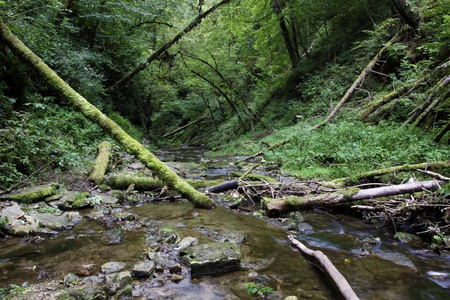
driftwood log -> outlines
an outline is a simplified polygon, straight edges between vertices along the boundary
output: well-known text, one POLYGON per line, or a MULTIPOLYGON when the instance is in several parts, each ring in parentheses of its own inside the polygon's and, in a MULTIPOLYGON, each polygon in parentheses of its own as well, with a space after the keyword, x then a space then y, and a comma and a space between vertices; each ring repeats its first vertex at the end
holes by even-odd
POLYGON ((353 290, 345 278, 337 269, 328 258, 325 254, 318 250, 312 250, 308 248, 303 244, 294 238, 293 236, 289 235, 288 239, 292 245, 293 245, 304 254, 309 257, 314 258, 320 264, 323 269, 331 278, 341 293, 345 300, 355 300, 360 299, 353 290))
POLYGON ((367 189, 361 189, 355 188, 332 193, 313 195, 308 195, 303 197, 291 196, 276 199, 270 198, 264 198, 263 204, 265 208, 266 212, 269 217, 276 217, 293 210, 306 210, 322 206, 335 205, 360 200, 376 198, 408 193, 420 192, 426 190, 437 190, 442 182, 437 181, 433 181, 415 182, 411 183, 389 186, 367 189))
POLYGON ((103 182, 108 165, 110 159, 112 146, 110 142, 106 141, 101 142, 97 147, 97 153, 98 153, 94 167, 92 172, 88 178, 88 180, 92 181, 97 185, 103 182))

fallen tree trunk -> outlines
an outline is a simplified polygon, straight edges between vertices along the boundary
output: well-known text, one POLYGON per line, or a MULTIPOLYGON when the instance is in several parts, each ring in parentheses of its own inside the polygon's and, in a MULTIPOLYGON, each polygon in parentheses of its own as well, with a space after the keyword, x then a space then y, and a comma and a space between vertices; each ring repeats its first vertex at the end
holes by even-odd
POLYGON ((11 31, 0 20, 0 38, 11 50, 15 55, 28 64, 40 75, 44 82, 48 84, 63 99, 79 111, 88 119, 92 122, 98 125, 116 141, 129 154, 134 155, 146 166, 156 174, 166 185, 180 193, 184 197, 193 203, 196 207, 207 208, 214 208, 214 203, 210 198, 196 190, 165 165, 158 159, 145 147, 130 136, 119 126, 74 90, 64 81, 35 54, 13 35, 11 31))
POLYGON ((355 188, 338 192, 314 195, 309 195, 302 197, 290 196, 276 199, 268 198, 264 198, 263 204, 265 208, 266 212, 269 217, 276 217, 293 210, 307 210, 322 206, 327 206, 340 204, 360 200, 376 198, 408 193, 420 192, 426 190, 434 190, 440 188, 440 181, 432 181, 416 182, 398 185, 374 188, 370 189, 361 189, 355 188))
MULTIPOLYGON (((115 189, 126 190, 130 185, 134 184, 134 189, 141 191, 147 191, 154 190, 159 188, 163 188, 166 184, 162 180, 154 178, 147 177, 129 176, 111 176, 106 179, 106 183, 111 187, 115 189)), ((192 186, 198 188, 205 188, 221 184, 225 181, 221 179, 217 180, 189 180, 189 179, 185 181, 192 186)))
POLYGON ((399 166, 390 167, 367 172, 355 175, 354 177, 348 177, 336 179, 331 182, 336 187, 341 186, 346 183, 353 181, 358 181, 362 179, 374 177, 396 172, 401 172, 414 171, 417 169, 441 169, 450 168, 450 160, 446 161, 442 161, 432 162, 417 164, 413 164, 411 165, 407 164, 399 166))
POLYGON ((217 193, 230 190, 236 189, 240 186, 239 185, 238 181, 234 180, 233 181, 229 181, 219 185, 214 186, 207 188, 207 191, 213 193, 217 193))
POLYGON ((297 240, 290 234, 288 237, 289 242, 297 248, 302 253, 306 255, 315 259, 320 265, 323 269, 331 278, 341 293, 345 300, 355 300, 359 299, 345 278, 337 269, 324 253, 318 250, 312 250, 308 248, 303 244, 297 240))
POLYGON ((110 158, 112 146, 110 142, 106 141, 104 141, 98 145, 97 148, 98 155, 92 172, 88 178, 88 180, 92 181, 97 185, 98 185, 104 181, 104 177, 107 169, 110 158))
POLYGON ((373 68, 380 58, 384 52, 390 45, 396 41, 400 34, 400 32, 396 33, 391 39, 376 55, 363 70, 355 81, 335 107, 325 120, 312 128, 316 129, 323 126, 333 119, 335 115, 336 115, 338 111, 344 104, 353 94, 358 85, 360 85, 366 76, 369 71, 373 68))

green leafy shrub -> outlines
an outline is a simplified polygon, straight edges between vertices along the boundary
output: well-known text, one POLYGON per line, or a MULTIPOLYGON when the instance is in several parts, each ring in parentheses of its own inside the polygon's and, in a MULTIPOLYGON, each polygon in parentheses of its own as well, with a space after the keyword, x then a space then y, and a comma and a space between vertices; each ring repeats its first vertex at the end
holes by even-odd
POLYGON ((5 121, 5 126, 0 129, 0 189, 7 189, 17 182, 45 167, 56 172, 85 166, 88 161, 84 159, 86 155, 95 153, 96 146, 105 137, 100 128, 87 120, 78 112, 52 104, 53 98, 43 98, 37 95, 31 95, 27 98, 31 101, 26 105, 27 111, 14 112, 14 117, 5 121))

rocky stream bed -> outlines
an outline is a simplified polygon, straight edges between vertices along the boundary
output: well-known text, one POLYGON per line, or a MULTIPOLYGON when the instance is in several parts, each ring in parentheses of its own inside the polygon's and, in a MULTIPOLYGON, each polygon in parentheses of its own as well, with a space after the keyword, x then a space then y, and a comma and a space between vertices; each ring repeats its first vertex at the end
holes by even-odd
MULTIPOLYGON (((50 186, 63 192, 39 202, 26 204, 9 199, 0 202, 0 214, 6 223, 6 234, 0 240, 0 298, 21 299, 252 299, 258 298, 283 299, 291 295, 301 299, 340 299, 340 295, 326 274, 288 245, 287 234, 292 234, 305 244, 323 251, 347 279, 360 299, 448 299, 450 295, 450 254, 444 251, 441 256, 430 250, 415 236, 403 235, 394 236, 387 228, 365 223, 350 216, 329 214, 323 211, 295 212, 280 218, 267 218, 262 210, 254 209, 236 211, 229 208, 239 195, 234 191, 211 195, 218 206, 215 210, 195 209, 192 204, 170 194, 159 197, 161 190, 151 192, 123 191, 81 184, 79 189, 50 186)), ((234 158, 205 158, 204 151, 198 149, 178 148, 161 151, 158 156, 178 173, 192 179, 215 179, 228 177, 231 171, 241 171, 232 163, 234 158)), ((130 175, 149 175, 142 165, 123 153, 120 164, 112 171, 130 175)))

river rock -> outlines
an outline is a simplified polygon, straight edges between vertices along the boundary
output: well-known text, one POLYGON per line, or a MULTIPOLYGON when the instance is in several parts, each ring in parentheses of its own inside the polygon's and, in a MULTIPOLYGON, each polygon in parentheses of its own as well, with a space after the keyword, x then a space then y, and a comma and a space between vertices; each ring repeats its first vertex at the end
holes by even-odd
POLYGON ((299 299, 295 296, 289 296, 285 298, 283 299, 285 300, 297 300, 299 299))
POLYGON ((103 286, 87 286, 89 287, 77 288, 73 289, 68 292, 70 293, 68 293, 70 297, 64 298, 66 297, 58 297, 58 299, 95 299, 97 300, 110 299, 111 293, 111 292, 107 287, 103 286))
POLYGON ((178 243, 177 248, 181 250, 193 245, 197 245, 198 243, 198 239, 193 237, 185 237, 178 243))
POLYGON ((79 279, 80 278, 76 275, 72 273, 67 274, 64 278, 64 283, 67 284, 71 284, 76 283, 79 279))
POLYGON ((68 229, 74 225, 73 219, 77 222, 81 221, 81 217, 78 213, 64 214, 60 216, 48 213, 41 213, 34 211, 29 212, 29 214, 32 217, 38 222, 39 226, 53 230, 68 229))
POLYGON ((122 230, 118 229, 110 229, 112 230, 108 230, 104 231, 102 236, 101 239, 104 244, 119 244, 123 242, 124 237, 124 233, 122 230))
POLYGON ((110 206, 115 206, 119 205, 119 199, 117 197, 105 195, 97 195, 97 197, 99 197, 102 204, 110 206))
POLYGON ((180 254, 183 255, 183 259, 190 265, 192 278, 205 275, 215 275, 239 269, 242 256, 240 250, 236 244, 232 242, 212 242, 214 243, 203 244, 189 247, 181 251, 180 254))
POLYGON ((11 202, 9 206, 3 209, 0 214, 0 217, 7 221, 4 227, 6 232, 13 235, 25 236, 31 233, 37 232, 38 225, 36 221, 32 218, 27 215, 25 219, 25 214, 19 205, 15 202, 11 202))
POLYGON ((101 268, 102 273, 107 274, 117 272, 125 268, 126 264, 121 262, 109 262, 102 265, 101 268))
POLYGON ((84 265, 80 265, 75 268, 74 273, 77 275, 83 276, 87 276, 91 275, 95 272, 96 266, 95 264, 86 264, 84 265))
POLYGON ((408 243, 421 240, 421 238, 417 235, 411 233, 403 232, 397 232, 393 237, 403 243, 408 243))
POLYGON ((132 283, 133 279, 132 274, 128 271, 123 271, 125 272, 113 273, 106 275, 106 283, 113 286, 118 286, 121 288, 125 287, 127 285, 132 283))
POLYGON ((214 230, 204 227, 196 227, 194 229, 199 231, 205 235, 206 237, 210 238, 215 241, 220 242, 232 242, 239 246, 244 242, 246 238, 246 234, 242 232, 234 230, 226 229, 222 229, 214 230))
POLYGON ((153 273, 155 269, 155 263, 152 261, 144 261, 136 264, 133 268, 131 274, 136 278, 143 278, 150 277, 153 273))
POLYGON ((25 203, 32 203, 37 202, 58 193, 59 185, 51 183, 53 184, 44 185, 28 188, 26 188, 8 195, 4 196, 5 198, 13 200, 18 202, 25 203))

